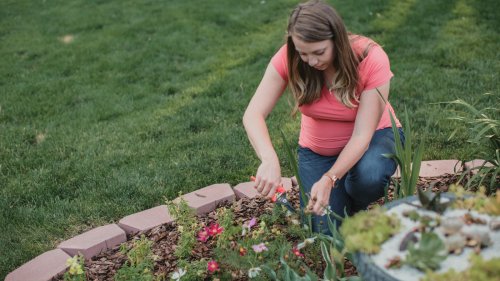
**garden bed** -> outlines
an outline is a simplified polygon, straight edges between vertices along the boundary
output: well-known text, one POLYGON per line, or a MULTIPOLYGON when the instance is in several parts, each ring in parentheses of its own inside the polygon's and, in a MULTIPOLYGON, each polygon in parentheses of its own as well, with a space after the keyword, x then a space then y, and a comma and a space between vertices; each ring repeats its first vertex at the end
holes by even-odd
MULTIPOLYGON (((155 257, 153 275, 158 276, 165 276, 166 281, 170 279, 172 273, 178 269, 178 262, 175 253, 181 234, 175 221, 155 228, 144 233, 129 237, 127 241, 120 246, 102 253, 89 260, 85 261, 84 268, 87 280, 113 280, 116 273, 127 262, 127 255, 125 250, 133 247, 134 243, 140 239, 142 235, 152 242, 151 249, 155 257)), ((267 200, 260 198, 240 199, 231 204, 219 205, 218 208, 225 207, 232 211, 235 225, 242 225, 254 218, 259 218, 264 215, 273 213, 275 205, 267 200)), ((203 259, 212 260, 217 242, 214 238, 204 242, 197 241, 190 254, 188 260, 193 262, 203 259)), ((418 187, 426 189, 430 186, 434 190, 446 191, 448 186, 457 180, 457 176, 448 175, 435 178, 419 178, 418 187)), ((326 263, 317 261, 322 260, 320 252, 315 255, 306 254, 300 257, 302 262, 317 275, 322 278, 326 263)), ((302 241, 298 238, 287 233, 286 223, 277 221, 273 228, 283 234, 291 244, 296 245, 302 241)), ((218 209, 197 217, 199 225, 208 226, 216 221, 218 209)), ((287 196, 294 208, 299 209, 298 189, 294 188, 287 196)), ((357 274, 356 270, 350 262, 345 260, 342 276, 353 276, 357 274)), ((233 271, 231 275, 231 280, 249 280, 247 271, 233 271)), ((208 274, 205 279, 212 280, 215 276, 208 274)), ((381 199, 374 205, 382 205, 385 201, 381 199)), ((388 195, 389 199, 393 198, 391 188, 388 195)), ((65 280, 61 275, 53 280, 65 280)), ((219 264, 224 264, 225 260, 218 260, 219 264)))

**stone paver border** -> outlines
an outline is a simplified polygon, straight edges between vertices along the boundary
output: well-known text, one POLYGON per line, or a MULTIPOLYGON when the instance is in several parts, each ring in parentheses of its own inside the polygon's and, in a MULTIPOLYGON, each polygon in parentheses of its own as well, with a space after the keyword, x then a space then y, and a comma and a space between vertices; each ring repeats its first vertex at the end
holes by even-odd
MULTIPOLYGON (((81 252, 86 258, 90 259, 103 251, 114 247, 127 240, 126 235, 133 235, 173 221, 165 204, 127 216, 121 219, 118 224, 112 224, 95 228, 60 243, 57 249, 46 252, 29 261, 7 275, 5 281, 48 281, 66 270, 66 259, 81 252)), ((232 187, 228 184, 215 184, 197 190, 182 196, 191 207, 195 209, 197 214, 207 213, 213 210, 219 202, 226 201, 230 202, 242 198, 253 198, 257 196, 257 192, 253 188, 253 182, 244 182, 232 187)), ((462 169, 462 163, 457 160, 438 160, 434 161, 423 161, 421 165, 420 177, 435 177, 447 174, 459 173, 462 169)), ((297 186, 297 177, 287 178, 283 177, 282 184, 287 190, 297 186)), ((477 159, 464 164, 466 170, 482 164, 484 160, 477 159)), ((173 202, 179 202, 181 198, 176 198, 173 202)), ((398 171, 393 176, 398 177, 398 171)))

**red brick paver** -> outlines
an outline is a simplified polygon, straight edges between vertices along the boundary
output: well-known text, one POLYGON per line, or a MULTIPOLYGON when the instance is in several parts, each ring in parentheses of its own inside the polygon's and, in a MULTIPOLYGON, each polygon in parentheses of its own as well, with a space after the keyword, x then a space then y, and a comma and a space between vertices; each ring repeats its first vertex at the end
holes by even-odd
POLYGON ((258 196, 259 194, 255 188, 253 187, 255 186, 254 182, 246 182, 236 185, 233 189, 233 190, 235 194, 238 199, 244 198, 248 198, 252 199, 258 196))
POLYGON ((293 185, 292 180, 291 178, 283 177, 282 176, 281 184, 285 189, 286 191, 290 191, 292 189, 293 185))
POLYGON ((421 163, 420 174, 419 172, 420 177, 435 177, 440 176, 446 174, 455 174, 461 172, 461 161, 455 160, 435 160, 433 161, 424 161, 421 163))
POLYGON ((66 267, 66 260, 71 257, 61 249, 56 249, 44 253, 36 257, 30 261, 24 264, 12 272, 7 275, 5 281, 49 281, 55 276, 65 271, 66 267))
POLYGON ((139 232, 144 232, 153 228, 160 225, 168 223, 175 220, 169 215, 168 209, 166 205, 162 205, 141 212, 130 215, 125 217, 120 220, 118 225, 128 233, 126 234, 135 234, 139 232))
MULTIPOLYGON (((481 159, 475 159, 464 164, 465 168, 466 169, 474 169, 472 171, 473 174, 476 174, 478 170, 486 161, 481 159), (472 168, 477 168, 475 169, 472 168)), ((483 166, 487 167, 491 167, 494 166, 490 163, 487 163, 483 166)))
POLYGON ((126 241, 127 240, 125 231, 115 224, 110 224, 105 226, 101 226, 74 237, 59 244, 58 248, 63 250, 70 255, 73 256, 81 253, 84 257, 88 259, 98 254, 102 251, 109 249, 126 241))
MULTIPOLYGON (((233 202, 236 196, 229 184, 225 183, 226 184, 216 184, 205 187, 198 190, 181 196, 187 203, 191 208, 195 209, 197 214, 204 214, 214 210, 216 206, 219 202, 228 201, 229 203, 233 202)), ((180 198, 176 198, 173 202, 178 204, 180 202, 180 198)))

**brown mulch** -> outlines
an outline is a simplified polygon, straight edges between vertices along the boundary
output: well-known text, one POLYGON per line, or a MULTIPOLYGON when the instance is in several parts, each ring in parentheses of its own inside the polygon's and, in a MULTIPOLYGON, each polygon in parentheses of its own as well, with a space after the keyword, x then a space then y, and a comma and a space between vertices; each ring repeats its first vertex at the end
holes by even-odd
MULTIPOLYGON (((154 270, 156 276, 163 273, 167 278, 173 271, 177 269, 177 262, 174 254, 179 236, 175 222, 163 225, 143 233, 149 240, 153 241, 152 250, 159 258, 156 262, 154 270)), ((120 247, 117 246, 85 262, 85 271, 87 274, 87 280, 112 280, 116 272, 125 263, 127 256, 120 252, 120 247)), ((254 199, 241 199, 231 204, 220 205, 219 207, 225 206, 230 208, 234 214, 235 224, 241 225, 244 221, 248 221, 253 217, 259 217, 263 214, 271 211, 274 204, 262 198, 256 198, 254 199)), ((433 178, 420 178, 416 187, 426 189, 431 187, 433 191, 438 191, 446 192, 449 185, 457 181, 458 177, 454 175, 447 175, 433 178)), ((210 243, 201 243, 200 241, 192 252, 193 260, 197 260, 204 257, 208 258, 212 256, 212 248, 210 243)), ((216 221, 216 217, 215 210, 209 213, 198 217, 201 223, 208 226, 210 222, 216 221)), ((298 193, 297 189, 293 189, 288 196, 291 203, 297 210, 299 207, 298 193)), ((346 276, 352 276, 357 274, 355 267, 350 262, 346 260, 345 265, 345 272, 346 276)), ((140 238, 141 234, 133 236, 129 236, 125 246, 129 249, 133 246, 133 241, 140 238)), ((306 258, 304 262, 312 268, 319 268, 312 260, 306 258)), ((393 197, 393 188, 390 187, 388 196, 391 201, 393 197)), ((52 280, 63 280, 62 274, 52 280)), ((233 280, 248 280, 244 277, 238 277, 233 280)), ((381 199, 372 205, 384 203, 383 199, 381 199)), ((321 267, 325 265, 320 265, 318 272, 322 272, 321 267)))

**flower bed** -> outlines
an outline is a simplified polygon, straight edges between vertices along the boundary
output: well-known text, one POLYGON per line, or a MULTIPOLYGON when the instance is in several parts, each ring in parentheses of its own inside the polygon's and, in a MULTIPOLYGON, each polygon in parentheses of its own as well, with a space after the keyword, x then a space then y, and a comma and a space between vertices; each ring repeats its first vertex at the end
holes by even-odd
MULTIPOLYGON (((87 280, 225 280, 247 280, 253 278, 257 280, 272 280, 274 271, 278 280, 287 280, 283 276, 284 270, 288 268, 291 275, 312 276, 309 280, 319 280, 328 272, 339 278, 355 277, 357 273, 355 268, 343 257, 350 255, 345 251, 337 251, 329 241, 320 236, 312 235, 298 224, 298 215, 291 214, 283 207, 260 198, 253 199, 241 199, 231 204, 222 204, 214 211, 198 217, 190 216, 179 208, 177 214, 181 218, 171 223, 160 226, 142 234, 131 237, 121 246, 105 252, 85 262, 83 266, 87 280), (325 262, 324 252, 329 253, 330 263, 325 262), (140 267, 141 272, 133 271, 140 267), (322 241, 326 247, 321 247, 322 241)), ((427 186, 432 182, 435 189, 445 188, 457 179, 453 175, 436 178, 423 178, 419 180, 418 186, 427 186)), ((299 209, 298 190, 294 188, 287 196, 295 209, 299 209)), ((63 280, 64 276, 60 276, 55 280, 63 280)), ((377 203, 383 204, 383 199, 377 203)))
MULTIPOLYGON (((87 280, 116 280, 117 276, 121 276, 119 280, 162 280, 247 280, 251 278, 258 280, 267 280, 273 272, 279 276, 280 270, 288 266, 302 276, 310 271, 311 276, 323 276, 326 265, 322 258, 319 241, 307 235, 309 232, 301 227, 298 215, 289 213, 284 207, 270 202, 262 198, 241 199, 231 204, 220 204, 216 210, 201 216, 188 215, 188 209, 169 204, 170 213, 179 216, 174 222, 152 229, 141 235, 131 237, 129 241, 116 248, 101 254, 84 263, 84 267, 87 280), (133 263, 136 267, 140 262, 131 263, 130 258, 132 250, 142 247, 147 241, 151 241, 150 254, 151 267, 141 267, 142 273, 140 278, 129 270, 133 263), (128 273, 123 274, 123 268, 127 268, 128 273), (146 268, 149 274, 143 273, 146 268)), ((356 272, 352 264, 342 258, 342 270, 338 276, 354 276, 356 272)), ((292 206, 299 210, 298 191, 294 188, 288 195, 292 206)), ((64 280, 63 275, 56 280, 64 280)))

